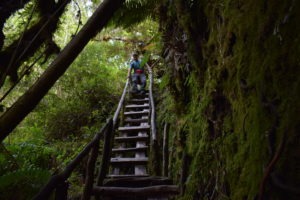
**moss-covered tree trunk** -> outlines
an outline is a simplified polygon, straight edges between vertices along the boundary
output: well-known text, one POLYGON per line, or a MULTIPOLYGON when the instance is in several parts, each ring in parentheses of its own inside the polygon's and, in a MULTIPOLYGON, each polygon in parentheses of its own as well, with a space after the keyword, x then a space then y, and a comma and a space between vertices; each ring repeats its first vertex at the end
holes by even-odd
POLYGON ((300 68, 299 64, 300 42, 299 38, 300 28, 297 24, 300 19, 300 2, 292 0, 283 2, 278 0, 264 1, 240 1, 236 0, 216 1, 207 1, 201 0, 191 1, 177 0, 172 3, 164 0, 161 6, 161 26, 164 42, 164 55, 167 65, 165 69, 166 75, 163 80, 166 86, 164 91, 174 98, 164 98, 161 108, 162 119, 167 119, 172 125, 170 138, 175 138, 174 143, 171 171, 175 181, 183 164, 182 155, 186 154, 192 158, 185 184, 185 189, 184 199, 252 199, 256 198, 265 199, 299 199, 300 167, 299 161, 300 157, 299 137, 300 121, 299 115, 300 107, 300 68))

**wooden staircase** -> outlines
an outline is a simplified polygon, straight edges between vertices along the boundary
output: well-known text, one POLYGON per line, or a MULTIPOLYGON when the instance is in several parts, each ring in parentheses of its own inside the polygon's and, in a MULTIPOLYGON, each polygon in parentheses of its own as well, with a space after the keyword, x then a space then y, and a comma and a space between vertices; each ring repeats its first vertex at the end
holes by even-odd
POLYGON ((149 110, 150 110, 148 94, 141 95, 135 95, 132 99, 128 101, 128 104, 124 106, 125 110, 123 114, 125 119, 124 126, 118 127, 118 136, 115 136, 114 141, 114 147, 112 151, 112 157, 110 161, 112 167, 111 171, 111 175, 115 177, 142 176, 147 176, 147 167, 148 159, 147 154, 148 148, 150 127, 148 121, 150 113, 149 110))
POLYGON ((150 133, 151 127, 149 121, 151 113, 150 112, 150 105, 148 93, 145 94, 140 94, 132 95, 128 102, 127 101, 124 107, 123 118, 123 125, 119 127, 117 133, 114 138, 114 147, 112 148, 110 162, 110 171, 105 180, 102 186, 94 187, 94 193, 97 193, 106 199, 133 200, 141 200, 168 199, 169 196, 178 194, 179 190, 177 186, 173 185, 172 181, 165 177, 150 177, 148 168, 149 160, 148 156, 149 154, 150 133))
MULTIPOLYGON (((102 128, 72 161, 67 165, 63 171, 58 174, 53 175, 41 190, 34 196, 33 200, 44 200, 52 198, 64 200, 68 199, 68 191, 69 185, 68 180, 76 168, 88 157, 86 164, 86 175, 84 187, 81 200, 99 199, 114 200, 165 200, 169 197, 179 194, 179 187, 173 184, 169 178, 165 177, 154 177, 149 170, 149 166, 154 166, 158 158, 157 133, 155 123, 155 108, 152 90, 153 82, 152 69, 147 64, 149 73, 149 94, 143 94, 131 95, 129 100, 125 101, 129 86, 129 80, 128 78, 117 108, 112 118, 108 120, 102 128), (97 164, 101 139, 103 142, 99 167, 97 164), (152 162, 150 164, 149 156, 151 154, 152 162), (119 127, 119 119, 122 119, 119 127), (113 141, 114 146, 110 145, 113 141)), ((167 153, 167 138, 164 130, 163 161, 163 174, 167 175, 168 164, 167 153)))

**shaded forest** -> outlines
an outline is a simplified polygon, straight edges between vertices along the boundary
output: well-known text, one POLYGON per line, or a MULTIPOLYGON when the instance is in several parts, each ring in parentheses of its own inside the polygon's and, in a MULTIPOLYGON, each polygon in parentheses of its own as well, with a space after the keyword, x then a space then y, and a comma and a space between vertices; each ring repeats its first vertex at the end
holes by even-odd
MULTIPOLYGON (((91 1, 85 0, 71 1, 67 0, 49 1, 35 0, 27 1, 12 0, 0 2, 0 78, 1 96, 0 137, 3 142, 0 147, 0 199, 31 199, 49 179, 52 174, 57 174, 75 157, 114 111, 125 83, 129 57, 133 51, 141 52, 144 62, 158 63, 154 69, 154 92, 157 116, 158 146, 162 147, 164 130, 169 133, 169 163, 167 173, 181 189, 181 194, 174 199, 207 199, 224 200, 257 199, 262 200, 299 199, 300 195, 300 149, 299 140, 300 120, 298 116, 300 97, 299 37, 300 3, 294 0, 283 1, 197 0, 165 0, 91 1)), ((72 184, 70 199, 79 197, 83 185, 85 164, 82 164, 68 180, 72 184)), ((152 169, 162 165, 161 154, 158 161, 153 163, 152 169)))

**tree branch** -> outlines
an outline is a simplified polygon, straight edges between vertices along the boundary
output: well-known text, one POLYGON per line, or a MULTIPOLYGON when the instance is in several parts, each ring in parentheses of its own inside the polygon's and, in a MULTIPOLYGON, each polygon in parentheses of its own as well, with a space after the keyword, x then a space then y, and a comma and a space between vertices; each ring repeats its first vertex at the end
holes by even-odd
POLYGON ((126 0, 104 0, 102 4, 98 8, 88 21, 79 32, 64 49, 50 65, 48 68, 36 83, 22 96, 0 117, 0 142, 4 140, 15 127, 30 113, 55 83, 64 73, 89 41, 93 37, 105 26, 114 13, 122 4, 126 0))

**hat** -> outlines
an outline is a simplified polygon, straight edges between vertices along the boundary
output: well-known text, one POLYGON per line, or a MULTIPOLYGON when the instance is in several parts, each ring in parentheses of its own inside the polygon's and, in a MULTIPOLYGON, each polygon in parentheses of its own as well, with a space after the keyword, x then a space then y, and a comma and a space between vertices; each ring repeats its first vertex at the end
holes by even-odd
POLYGON ((138 54, 139 53, 135 52, 131 55, 136 56, 138 56, 138 54))

